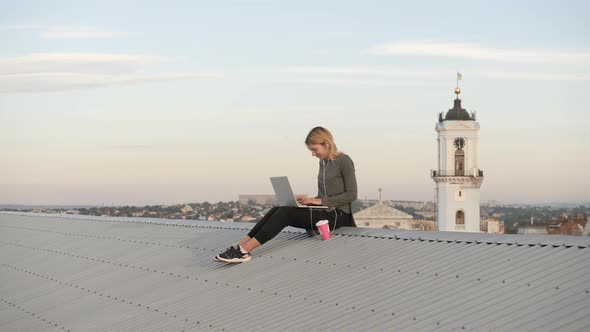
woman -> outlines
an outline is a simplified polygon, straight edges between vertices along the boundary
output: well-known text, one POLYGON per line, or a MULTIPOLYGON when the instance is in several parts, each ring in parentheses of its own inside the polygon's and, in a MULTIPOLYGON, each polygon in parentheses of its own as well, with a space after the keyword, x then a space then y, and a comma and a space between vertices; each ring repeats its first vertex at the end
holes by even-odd
POLYGON ((331 231, 344 225, 355 227, 352 215, 351 204, 357 197, 357 185, 354 166, 353 162, 349 156, 338 151, 332 135, 328 130, 322 127, 315 127, 308 133, 305 143, 313 156, 319 158, 318 191, 318 197, 312 198, 297 196, 298 203, 305 205, 320 205, 329 206, 331 209, 311 209, 299 207, 273 207, 238 244, 229 248, 224 252, 216 256, 214 260, 229 263, 239 263, 249 261, 251 257, 250 252, 274 237, 283 229, 288 226, 306 229, 311 236, 318 230, 314 223, 320 220, 328 220, 331 231))

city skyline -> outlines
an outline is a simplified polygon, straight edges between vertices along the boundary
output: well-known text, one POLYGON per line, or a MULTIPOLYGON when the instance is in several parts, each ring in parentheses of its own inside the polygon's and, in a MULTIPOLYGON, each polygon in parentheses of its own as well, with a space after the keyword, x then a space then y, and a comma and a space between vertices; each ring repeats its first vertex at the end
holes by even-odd
POLYGON ((5 44, 0 53, 0 204, 131 205, 236 200, 239 194, 272 194, 269 176, 289 175, 294 192, 316 195, 317 161, 302 143, 309 129, 320 124, 332 130, 339 148, 354 159, 361 200, 378 198, 378 188, 383 188, 383 200, 433 201, 435 187, 429 172, 437 166, 436 122, 439 114, 453 107, 456 72, 461 72, 462 107, 476 113, 480 126, 479 164, 486 178, 481 188, 481 202, 492 200, 507 203, 589 202, 590 141, 587 137, 588 113, 587 93, 590 89, 590 48, 584 14, 590 5, 582 1, 543 1, 455 2, 451 5, 431 1, 419 6, 405 2, 276 2, 256 0, 217 3, 174 1, 158 4, 106 1, 91 4, 71 1, 2 3, 0 34, 5 44))

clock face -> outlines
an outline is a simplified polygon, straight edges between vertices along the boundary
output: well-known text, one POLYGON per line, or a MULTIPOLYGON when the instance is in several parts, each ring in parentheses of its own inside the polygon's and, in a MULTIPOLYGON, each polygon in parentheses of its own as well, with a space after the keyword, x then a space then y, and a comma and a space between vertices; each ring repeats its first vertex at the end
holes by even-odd
POLYGON ((454 140, 454 145, 457 149, 462 150, 465 145, 465 139, 460 137, 459 137, 454 140))

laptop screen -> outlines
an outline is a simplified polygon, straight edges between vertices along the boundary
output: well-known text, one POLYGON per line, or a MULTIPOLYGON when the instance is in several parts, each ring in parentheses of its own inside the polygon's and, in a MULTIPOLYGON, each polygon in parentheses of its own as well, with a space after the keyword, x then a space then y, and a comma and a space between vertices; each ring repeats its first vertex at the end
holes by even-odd
POLYGON ((279 206, 297 206, 296 198, 295 197, 290 184, 287 176, 281 176, 279 177, 271 177, 270 179, 276 196, 277 202, 279 206))

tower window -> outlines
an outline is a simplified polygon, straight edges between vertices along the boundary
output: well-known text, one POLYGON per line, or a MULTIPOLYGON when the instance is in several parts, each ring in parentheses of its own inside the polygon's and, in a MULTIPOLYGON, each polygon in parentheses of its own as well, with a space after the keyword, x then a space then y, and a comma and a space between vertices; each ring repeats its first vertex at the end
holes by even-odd
POLYGON ((464 176, 464 166, 465 154, 463 150, 456 150, 455 153, 455 175, 458 176, 464 176))
POLYGON ((464 216, 464 212, 459 210, 459 211, 456 212, 456 225, 464 225, 465 223, 464 216))
POLYGON ((459 197, 463 196, 462 195, 461 191, 459 191, 459 197))

